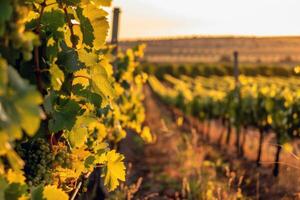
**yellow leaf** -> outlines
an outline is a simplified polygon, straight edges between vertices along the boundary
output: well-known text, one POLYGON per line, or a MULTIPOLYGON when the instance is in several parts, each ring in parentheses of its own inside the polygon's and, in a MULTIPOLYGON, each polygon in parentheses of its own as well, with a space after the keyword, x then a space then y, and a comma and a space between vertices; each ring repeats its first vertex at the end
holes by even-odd
POLYGON ((87 70, 86 69, 82 69, 77 71, 76 71, 74 75, 75 77, 72 84, 74 85, 79 84, 80 84, 86 87, 87 85, 88 87, 89 83, 90 76, 87 70))
POLYGON ((43 192, 43 197, 47 200, 68 200, 69 198, 67 194, 62 190, 57 188, 58 187, 51 185, 47 185, 49 186, 45 186, 43 192))
POLYGON ((17 183, 24 184, 25 182, 25 178, 22 172, 23 171, 14 171, 10 169, 9 169, 6 176, 7 179, 10 184, 13 183, 17 183))
POLYGON ((110 80, 106 71, 101 65, 96 65, 92 67, 91 68, 91 73, 92 87, 95 92, 99 94, 105 99, 102 100, 110 100, 115 97, 115 92, 112 86, 111 80, 110 80))
POLYGON ((20 197, 18 197, 18 200, 29 200, 30 198, 24 194, 20 197))
POLYGON ((286 152, 291 153, 293 152, 293 146, 289 143, 285 143, 284 145, 283 143, 283 148, 286 152))
POLYGON ((8 70, 8 65, 5 59, 4 59, 0 57, 0 95, 4 95, 5 94, 6 86, 7 88, 8 79, 7 68, 8 70))
POLYGON ((9 141, 9 136, 5 133, 7 132, 0 131, 0 139, 1 143, 0 148, 0 156, 2 156, 6 154, 7 152, 11 147, 9 141))
POLYGON ((18 171, 22 169, 24 165, 24 162, 23 161, 15 151, 11 150, 10 150, 6 153, 7 157, 7 158, 13 170, 14 169, 16 171, 18 171))
POLYGON ((108 13, 102 9, 100 9, 93 5, 88 5, 86 9, 84 9, 84 15, 88 17, 90 20, 94 30, 94 38, 95 36, 94 44, 94 48, 96 49, 100 49, 104 45, 108 32, 109 26, 107 18, 108 13))
POLYGON ((177 120, 177 124, 180 128, 183 124, 183 117, 178 117, 177 120))
POLYGON ((97 64, 98 60, 98 54, 97 54, 93 52, 88 52, 84 49, 82 49, 78 50, 78 52, 79 60, 83 62, 87 66, 92 66, 96 64, 97 64))
POLYGON ((146 127, 143 128, 141 135, 142 139, 147 143, 151 143, 153 140, 152 136, 150 132, 150 128, 146 126, 146 127))
POLYGON ((64 82, 64 74, 59 68, 56 64, 52 64, 50 67, 49 71, 51 75, 51 83, 55 91, 56 90, 60 90, 61 87, 63 82, 64 82))
POLYGON ((109 75, 107 76, 113 76, 113 65, 112 67, 111 62, 107 56, 103 56, 103 57, 101 56, 100 60, 101 58, 100 65, 107 71, 105 72, 109 75))
POLYGON ((111 191, 115 190, 119 183, 119 181, 125 181, 125 168, 126 170, 123 160, 124 160, 124 156, 121 154, 115 152, 117 151, 113 150, 101 155, 99 160, 100 162, 100 164, 102 164, 106 165, 106 173, 103 175, 105 176, 104 181, 105 186, 107 186, 110 192, 111 191))
POLYGON ((82 147, 85 143, 87 139, 88 133, 87 129, 86 127, 76 126, 69 132, 69 140, 73 148, 74 147, 82 147))
POLYGON ((34 91, 29 91, 28 94, 21 99, 18 99, 15 103, 16 108, 20 116, 21 121, 20 124, 21 126, 29 136, 33 136, 38 129, 40 125, 41 118, 41 114, 42 112, 38 106, 43 101, 41 96, 38 92, 34 91))
POLYGON ((92 1, 96 4, 94 5, 100 6, 104 6, 108 7, 112 5, 111 4, 112 0, 94 0, 92 1))

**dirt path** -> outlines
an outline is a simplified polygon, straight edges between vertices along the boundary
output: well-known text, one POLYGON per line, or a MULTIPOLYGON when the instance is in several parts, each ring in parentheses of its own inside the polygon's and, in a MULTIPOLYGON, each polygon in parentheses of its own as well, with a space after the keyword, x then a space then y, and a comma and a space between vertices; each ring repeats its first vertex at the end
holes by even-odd
MULTIPOLYGON (((156 98, 147 86, 145 90, 146 123, 150 127, 156 138, 155 143, 148 145, 143 145, 134 135, 130 135, 121 146, 122 151, 126 154, 127 162, 133 164, 130 172, 128 184, 134 184, 139 177, 143 179, 142 183, 133 197, 133 199, 234 199, 238 198, 255 199, 296 199, 296 192, 290 188, 282 186, 278 179, 274 179, 271 175, 271 168, 266 165, 257 170, 254 162, 250 159, 237 159, 230 148, 219 149, 214 143, 208 144, 201 139, 201 135, 199 131, 200 123, 192 119, 184 119, 185 123, 180 127, 175 121, 182 115, 180 111, 168 107, 162 103, 156 98)), ((217 126, 213 127, 211 132, 219 132, 217 126)), ((288 182, 287 185, 293 185, 288 182)))

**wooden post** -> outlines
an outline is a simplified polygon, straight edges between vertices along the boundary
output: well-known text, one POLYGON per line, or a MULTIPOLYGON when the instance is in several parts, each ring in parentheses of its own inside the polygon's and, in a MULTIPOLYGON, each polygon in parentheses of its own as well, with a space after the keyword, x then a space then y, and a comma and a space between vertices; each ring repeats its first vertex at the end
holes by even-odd
POLYGON ((238 55, 239 55, 237 51, 234 51, 233 56, 234 54, 234 74, 236 86, 238 86, 239 82, 239 78, 238 80, 239 74, 239 68, 238 64, 239 66, 238 55))
MULTIPOLYGON (((237 103, 240 104, 240 98, 239 83, 239 79, 238 58, 238 52, 236 51, 235 50, 233 54, 234 57, 234 61, 233 66, 234 64, 234 69, 235 87, 235 98, 237 99, 237 103)), ((239 156, 241 155, 240 138, 241 126, 240 121, 236 121, 235 123, 236 135, 236 145, 237 155, 239 156)), ((237 107, 236 114, 238 116, 239 116, 238 113, 240 112, 238 108, 237 107)), ((239 117, 236 117, 238 118, 234 120, 240 120, 239 117)))
POLYGON ((118 41, 119 25, 119 17, 121 10, 120 12, 120 8, 114 8, 113 13, 113 20, 112 31, 111 44, 114 45, 115 45, 115 47, 113 51, 114 54, 117 54, 118 50, 118 41))

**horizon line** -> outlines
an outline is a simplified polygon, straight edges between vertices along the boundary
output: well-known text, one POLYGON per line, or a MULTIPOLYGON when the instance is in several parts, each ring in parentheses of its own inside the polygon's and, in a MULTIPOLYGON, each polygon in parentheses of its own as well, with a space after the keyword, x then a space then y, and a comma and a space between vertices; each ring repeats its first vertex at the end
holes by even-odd
POLYGON ((290 34, 282 35, 259 35, 252 34, 254 35, 248 34, 193 34, 189 35, 185 35, 159 36, 151 36, 139 37, 133 38, 135 37, 131 37, 125 38, 127 37, 121 38, 118 40, 121 42, 139 41, 158 40, 163 40, 182 39, 202 38, 295 38, 299 37, 300 39, 300 35, 296 34, 294 35, 290 34))

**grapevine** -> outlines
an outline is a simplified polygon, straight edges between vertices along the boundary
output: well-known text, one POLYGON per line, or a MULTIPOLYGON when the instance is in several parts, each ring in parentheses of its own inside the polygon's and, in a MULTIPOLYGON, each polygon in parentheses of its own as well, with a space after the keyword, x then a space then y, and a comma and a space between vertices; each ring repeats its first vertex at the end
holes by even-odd
POLYGON ((115 149, 117 145, 126 135, 126 131, 133 130, 137 133, 147 142, 151 142, 152 138, 148 127, 142 126, 145 118, 143 104, 142 87, 148 77, 144 73, 137 71, 139 57, 143 56, 143 46, 115 55, 111 54, 113 48, 105 44, 109 26, 107 18, 108 14, 104 8, 111 5, 111 0, 98 0, 94 1, 86 0, 0 0, 0 139, 1 143, 0 152, 0 199, 54 199, 57 195, 61 199, 75 198, 78 194, 79 190, 83 183, 96 168, 101 170, 101 177, 108 192, 116 189, 120 181, 125 181, 125 171, 124 156, 115 149))

